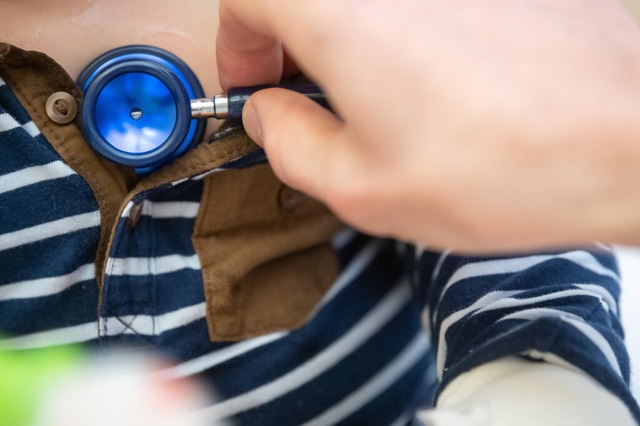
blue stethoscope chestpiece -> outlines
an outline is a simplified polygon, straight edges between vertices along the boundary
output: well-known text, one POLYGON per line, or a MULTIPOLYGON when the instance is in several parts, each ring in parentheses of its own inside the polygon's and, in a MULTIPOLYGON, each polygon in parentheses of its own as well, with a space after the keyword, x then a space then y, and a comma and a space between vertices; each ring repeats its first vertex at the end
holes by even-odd
POLYGON ((84 94, 81 111, 83 131, 90 145, 103 156, 116 163, 133 168, 138 173, 148 173, 174 160, 202 139, 205 126, 204 121, 191 118, 190 100, 204 96, 203 90, 195 75, 185 63, 173 54, 156 47, 140 45, 131 45, 112 50, 95 59, 81 74, 77 81, 84 94))

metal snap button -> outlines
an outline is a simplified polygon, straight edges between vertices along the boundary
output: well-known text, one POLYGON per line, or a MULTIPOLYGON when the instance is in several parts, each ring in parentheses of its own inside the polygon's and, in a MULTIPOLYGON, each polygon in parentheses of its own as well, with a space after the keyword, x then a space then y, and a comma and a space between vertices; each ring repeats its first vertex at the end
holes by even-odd
POLYGON ((144 203, 140 202, 141 203, 134 203, 131 208, 127 217, 127 221, 128 225, 132 229, 136 227, 142 215, 144 203))
POLYGON ((67 124, 74 120, 77 114, 78 109, 76 100, 73 96, 66 92, 56 92, 47 99, 45 107, 47 115, 50 120, 58 124, 67 124))

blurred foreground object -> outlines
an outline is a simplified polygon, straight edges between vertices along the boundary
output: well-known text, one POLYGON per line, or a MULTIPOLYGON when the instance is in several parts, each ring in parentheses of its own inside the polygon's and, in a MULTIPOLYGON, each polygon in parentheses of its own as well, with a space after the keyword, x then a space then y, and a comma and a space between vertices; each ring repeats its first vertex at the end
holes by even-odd
POLYGON ((51 387, 57 381, 76 368, 82 361, 84 354, 76 348, 66 347, 60 348, 34 351, 0 352, 0 425, 17 426, 33 424, 39 402, 43 397, 45 390, 51 387))
POLYGON ((174 426, 183 425, 196 426, 210 424, 198 416, 198 411, 213 402, 211 393, 198 382, 187 379, 170 379, 163 376, 162 369, 169 364, 154 355, 129 351, 90 355, 75 347, 66 347, 32 351, 0 352, 0 426, 60 426, 145 425, 174 426))

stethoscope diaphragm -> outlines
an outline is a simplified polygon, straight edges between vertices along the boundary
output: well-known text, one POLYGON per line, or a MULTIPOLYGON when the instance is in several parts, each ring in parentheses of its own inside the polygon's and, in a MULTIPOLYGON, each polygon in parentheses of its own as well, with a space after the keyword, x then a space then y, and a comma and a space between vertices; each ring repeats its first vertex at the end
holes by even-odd
POLYGON ((93 148, 113 162, 133 168, 140 173, 146 173, 172 161, 201 140, 206 122, 191 118, 190 99, 202 98, 204 94, 201 86, 195 75, 187 65, 175 55, 156 47, 140 45, 132 45, 111 50, 92 61, 81 74, 78 81, 84 95, 81 109, 83 129, 86 139, 93 148))

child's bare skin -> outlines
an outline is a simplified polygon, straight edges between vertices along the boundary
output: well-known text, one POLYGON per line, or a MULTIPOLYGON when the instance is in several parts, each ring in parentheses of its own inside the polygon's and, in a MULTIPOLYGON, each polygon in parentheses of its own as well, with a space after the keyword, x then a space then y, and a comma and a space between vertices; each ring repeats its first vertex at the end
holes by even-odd
POLYGON ((218 19, 218 2, 209 0, 112 0, 106 1, 84 0, 62 0, 54 3, 44 0, 15 1, 11 0, 0 0, 0 8, 6 18, 0 28, 0 40, 24 49, 41 51, 52 57, 75 79, 90 61, 108 50, 130 44, 146 44, 163 48, 177 55, 189 65, 198 77, 208 97, 220 91, 215 56, 215 41, 218 19))

